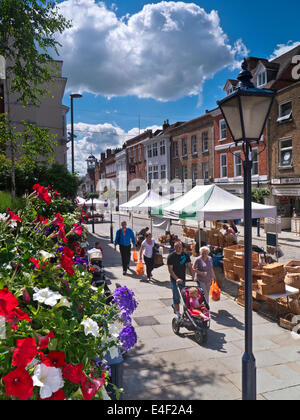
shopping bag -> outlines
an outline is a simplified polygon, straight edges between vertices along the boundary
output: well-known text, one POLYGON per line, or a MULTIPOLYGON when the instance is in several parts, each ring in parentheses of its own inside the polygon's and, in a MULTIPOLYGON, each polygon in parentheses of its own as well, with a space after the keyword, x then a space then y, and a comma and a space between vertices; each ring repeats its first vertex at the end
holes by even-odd
POLYGON ((210 295, 213 301, 219 301, 221 296, 221 291, 216 281, 213 281, 213 282, 210 289, 210 295))
POLYGON ((133 262, 137 263, 138 261, 138 252, 137 251, 133 251, 133 257, 132 255, 133 261, 133 262))
POLYGON ((163 256, 161 254, 157 253, 154 256, 154 268, 158 268, 164 265, 163 258, 163 256))
POLYGON ((137 265, 136 270, 136 274, 139 275, 143 275, 145 271, 144 266, 142 262, 143 261, 139 261, 139 263, 137 265))

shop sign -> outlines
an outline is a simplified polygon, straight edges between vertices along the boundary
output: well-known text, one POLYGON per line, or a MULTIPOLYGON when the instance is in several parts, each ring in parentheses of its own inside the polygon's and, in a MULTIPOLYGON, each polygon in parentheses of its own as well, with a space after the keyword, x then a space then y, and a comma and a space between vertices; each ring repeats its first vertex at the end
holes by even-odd
POLYGON ((272 179, 271 182, 272 184, 277 185, 281 183, 281 180, 279 179, 272 179))
POLYGON ((300 183, 300 178, 282 178, 281 181, 282 184, 295 184, 300 183))

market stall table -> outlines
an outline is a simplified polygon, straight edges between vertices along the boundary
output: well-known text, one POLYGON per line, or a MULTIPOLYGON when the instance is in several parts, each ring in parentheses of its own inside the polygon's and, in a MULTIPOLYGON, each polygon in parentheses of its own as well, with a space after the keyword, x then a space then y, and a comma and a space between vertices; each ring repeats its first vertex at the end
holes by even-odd
POLYGON ((298 296, 300 292, 299 289, 286 285, 286 289, 285 293, 274 294, 266 295, 261 295, 257 290, 256 292, 257 294, 276 302, 276 315, 277 319, 279 319, 278 302, 278 300, 282 298, 286 298, 287 300, 287 305, 289 302, 289 298, 292 297, 298 296))

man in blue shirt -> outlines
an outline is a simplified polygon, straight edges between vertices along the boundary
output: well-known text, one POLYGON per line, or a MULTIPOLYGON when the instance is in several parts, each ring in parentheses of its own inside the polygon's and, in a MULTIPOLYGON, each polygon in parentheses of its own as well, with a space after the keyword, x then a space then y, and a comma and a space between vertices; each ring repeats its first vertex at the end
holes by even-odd
POLYGON ((123 275, 126 275, 127 271, 129 267, 131 255, 131 241, 134 247, 134 251, 136 249, 135 242, 135 237, 133 232, 131 228, 127 228, 127 224, 125 220, 121 224, 122 227, 116 232, 116 235, 114 243, 115 249, 116 251, 116 246, 119 244, 122 261, 123 271, 123 275))

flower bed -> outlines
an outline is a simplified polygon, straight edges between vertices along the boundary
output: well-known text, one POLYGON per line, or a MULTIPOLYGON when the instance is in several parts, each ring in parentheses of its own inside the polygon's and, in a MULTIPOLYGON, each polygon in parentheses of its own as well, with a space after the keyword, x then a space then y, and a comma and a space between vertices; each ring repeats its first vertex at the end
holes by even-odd
POLYGON ((116 289, 113 301, 109 306, 103 288, 91 288, 92 276, 87 267, 83 250, 86 245, 87 231, 82 225, 82 212, 71 201, 61 198, 58 192, 35 184, 33 192, 27 199, 25 208, 17 214, 8 209, 7 214, 0 214, 0 399, 18 399, 23 400, 108 399, 105 387, 110 382, 109 369, 104 356, 109 353, 112 359, 118 347, 123 347, 127 350, 135 345, 137 338, 131 323, 131 315, 137 305, 133 293, 127 288, 116 289))

